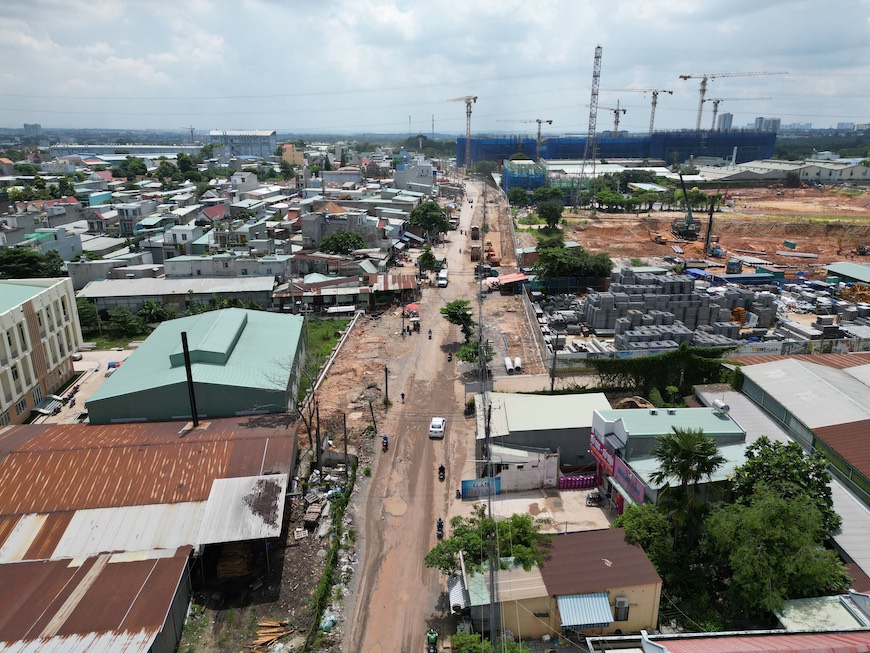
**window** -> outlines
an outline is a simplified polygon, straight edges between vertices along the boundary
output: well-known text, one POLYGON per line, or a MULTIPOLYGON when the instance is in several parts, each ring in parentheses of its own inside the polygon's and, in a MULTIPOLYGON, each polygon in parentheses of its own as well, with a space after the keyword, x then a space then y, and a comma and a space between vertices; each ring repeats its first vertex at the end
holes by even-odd
POLYGON ((629 616, 629 606, 628 599, 624 597, 617 597, 615 600, 614 621, 627 621, 629 616))
POLYGON ((27 405, 26 398, 23 398, 17 402, 15 406, 16 411, 16 415, 20 415, 27 410, 27 405))
POLYGON ((18 381, 20 376, 19 373, 17 365, 12 365, 11 368, 11 374, 14 381, 18 381))
POLYGON ((8 410, 0 414, 0 426, 7 426, 11 423, 11 419, 9 414, 8 410))
POLYGON ((181 234, 182 241, 186 241, 187 239, 187 234, 183 233, 184 234, 181 234))
POLYGON ((25 334, 24 327, 23 323, 19 323, 18 325, 21 344, 22 350, 25 351, 27 350, 27 340, 25 334))
POLYGON ((43 396, 41 388, 37 385, 32 392, 33 402, 35 406, 42 402, 43 396))

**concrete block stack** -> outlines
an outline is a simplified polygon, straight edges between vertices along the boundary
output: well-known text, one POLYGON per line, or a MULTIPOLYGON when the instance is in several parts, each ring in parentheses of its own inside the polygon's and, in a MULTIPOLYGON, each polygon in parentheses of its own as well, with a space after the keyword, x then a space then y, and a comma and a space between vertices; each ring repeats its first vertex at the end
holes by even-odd
POLYGON ((619 325, 620 329, 614 338, 614 345, 617 350, 674 348, 683 342, 693 344, 693 331, 682 324, 678 322, 668 325, 651 325, 622 330, 627 324, 624 317, 619 325), (664 346, 665 341, 670 344, 664 346))

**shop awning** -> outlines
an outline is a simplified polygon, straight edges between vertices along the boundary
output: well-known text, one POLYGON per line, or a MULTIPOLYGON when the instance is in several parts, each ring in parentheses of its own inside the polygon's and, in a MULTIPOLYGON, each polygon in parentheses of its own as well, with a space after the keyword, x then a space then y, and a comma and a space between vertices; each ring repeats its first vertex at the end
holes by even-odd
POLYGON ((421 243, 425 242, 425 240, 417 235, 410 232, 406 232, 404 235, 416 241, 421 243))
POLYGON ((450 607, 453 612, 459 612, 469 607, 469 603, 463 585, 461 576, 456 575, 448 577, 448 584, 450 607))
POLYGON ((404 249, 406 245, 402 242, 399 242, 394 245, 394 249, 399 250, 400 250, 404 249))
POLYGON ((608 476, 607 479, 610 483, 625 500, 629 505, 635 505, 636 503, 634 499, 632 499, 628 492, 623 488, 615 478, 608 476))
POLYGON ((557 597, 557 603, 562 627, 581 629, 606 627, 614 620, 608 597, 606 592, 597 592, 595 593, 570 595, 557 597))

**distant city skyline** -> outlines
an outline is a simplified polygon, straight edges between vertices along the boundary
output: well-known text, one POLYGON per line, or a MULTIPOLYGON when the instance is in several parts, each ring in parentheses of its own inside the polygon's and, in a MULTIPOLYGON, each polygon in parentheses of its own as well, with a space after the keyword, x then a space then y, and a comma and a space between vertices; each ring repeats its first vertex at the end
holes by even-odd
MULTIPOLYGON (((811 123, 816 128, 870 123, 870 1, 840 3, 821 10, 817 4, 800 0, 680 2, 647 0, 521 2, 492 0, 423 2, 418 0, 343 0, 317 4, 255 0, 140 3, 120 0, 92 0, 86 3, 0 1, 0 52, 7 65, 0 74, 4 90, 0 105, 0 127, 20 129, 36 122, 44 129, 75 128, 196 130, 201 135, 212 129, 273 129, 289 133, 432 133, 464 134, 465 105, 449 99, 474 94, 472 133, 535 133, 535 119, 553 120, 546 133, 586 133, 594 48, 603 45, 598 130, 613 126, 608 106, 628 109, 620 119, 620 130, 642 133, 649 127, 651 95, 626 89, 669 89, 673 94, 659 94, 655 123, 657 129, 693 129, 696 122, 701 74, 783 72, 788 75, 710 77, 706 98, 722 98, 720 112, 732 114, 734 126, 751 124, 757 116, 781 119, 782 125, 811 123)), ((712 106, 706 102, 701 126, 711 126, 712 106)))

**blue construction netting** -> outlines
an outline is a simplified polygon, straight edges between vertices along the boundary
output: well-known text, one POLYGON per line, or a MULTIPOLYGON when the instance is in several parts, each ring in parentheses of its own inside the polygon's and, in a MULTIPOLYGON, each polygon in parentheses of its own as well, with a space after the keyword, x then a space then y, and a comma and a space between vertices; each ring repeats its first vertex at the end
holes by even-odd
MULTIPOLYGON (((659 131, 651 135, 619 137, 602 136, 596 138, 596 155, 599 160, 623 158, 642 159, 661 159, 668 163, 682 163, 692 158, 707 157, 731 159, 736 147, 736 163, 742 163, 753 160, 770 158, 774 152, 776 133, 749 130, 713 131, 684 130, 680 131, 659 131)), ((474 137, 471 141, 471 163, 487 160, 501 162, 519 151, 534 160, 536 149, 535 139, 524 137, 474 137)), ((541 157, 548 160, 583 159, 586 137, 551 137, 541 144, 541 157)), ((465 138, 460 136, 457 140, 456 157, 458 166, 465 166, 465 138)))

